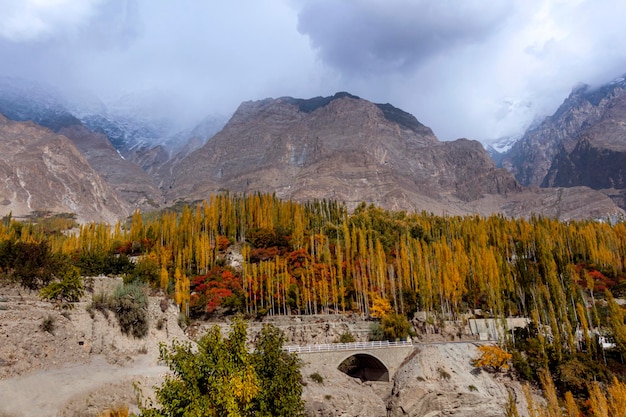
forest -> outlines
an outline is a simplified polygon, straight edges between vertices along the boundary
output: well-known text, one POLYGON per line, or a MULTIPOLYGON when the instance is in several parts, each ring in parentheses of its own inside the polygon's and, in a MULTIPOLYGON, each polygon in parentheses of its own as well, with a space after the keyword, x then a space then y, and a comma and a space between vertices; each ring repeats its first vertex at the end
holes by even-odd
POLYGON ((626 294, 626 223, 597 220, 565 222, 543 217, 509 218, 500 215, 463 217, 389 211, 363 203, 350 213, 340 202, 323 200, 304 203, 282 200, 267 194, 240 195, 223 193, 200 202, 182 203, 163 211, 147 213, 135 212, 127 222, 115 224, 75 224, 70 216, 47 216, 19 222, 7 215, 0 223, 0 275, 34 290, 39 290, 50 299, 70 303, 77 296, 71 292, 77 276, 123 275, 126 282, 140 281, 169 295, 179 305, 181 313, 192 319, 206 319, 218 315, 240 314, 248 318, 275 315, 358 313, 364 317, 400 317, 410 321, 416 311, 424 312, 435 323, 478 316, 498 319, 513 316, 530 318, 530 326, 510 334, 501 347, 511 353, 512 371, 520 378, 545 387, 548 375, 564 408, 568 397, 581 415, 595 415, 594 397, 611 403, 611 389, 625 379, 626 328, 622 300, 626 294), (601 337, 611 342, 608 350, 600 343, 601 337))

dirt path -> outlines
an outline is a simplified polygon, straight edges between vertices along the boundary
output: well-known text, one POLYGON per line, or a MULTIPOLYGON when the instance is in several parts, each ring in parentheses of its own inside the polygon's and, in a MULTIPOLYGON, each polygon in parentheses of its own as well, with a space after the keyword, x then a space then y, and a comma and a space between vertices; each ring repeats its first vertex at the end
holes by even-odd
POLYGON ((123 367, 109 364, 102 356, 95 356, 90 363, 85 364, 65 366, 61 368, 34 372, 26 375, 0 380, 0 415, 20 417, 50 417, 54 416, 73 399, 97 390, 105 390, 112 384, 144 377, 158 377, 166 372, 168 368, 150 363, 148 358, 140 358, 127 366, 123 367))

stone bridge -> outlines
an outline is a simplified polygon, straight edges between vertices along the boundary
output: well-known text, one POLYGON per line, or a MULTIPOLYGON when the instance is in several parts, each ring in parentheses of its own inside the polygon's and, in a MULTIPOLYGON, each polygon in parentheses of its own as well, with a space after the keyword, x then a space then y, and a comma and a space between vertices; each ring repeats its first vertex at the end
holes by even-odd
POLYGON ((374 341, 372 342, 337 343, 303 346, 284 346, 285 351, 298 353, 303 361, 326 366, 332 366, 353 377, 369 381, 389 381, 406 358, 413 352, 416 347, 412 342, 408 341, 391 342, 387 341, 374 341))

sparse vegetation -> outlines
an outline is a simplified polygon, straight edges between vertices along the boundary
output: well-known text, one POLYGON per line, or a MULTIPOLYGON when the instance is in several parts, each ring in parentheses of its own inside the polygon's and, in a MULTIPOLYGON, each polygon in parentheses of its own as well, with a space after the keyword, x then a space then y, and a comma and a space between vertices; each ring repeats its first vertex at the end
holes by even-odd
POLYGON ((321 375, 317 372, 313 373, 308 376, 315 382, 319 384, 323 384, 324 383, 324 379, 322 375, 321 375))
POLYGON ((477 392, 478 390, 478 388, 477 387, 473 385, 469 385, 468 388, 470 392, 477 392))
POLYGON ((135 282, 118 286, 113 294, 111 306, 117 317, 121 329, 123 333, 137 338, 141 338, 148 334, 149 326, 148 319, 146 287, 143 284, 135 282))
POLYGON ((446 381, 451 379, 451 375, 444 369, 440 367, 437 370, 438 374, 440 378, 446 380, 446 381))
POLYGON ((351 343, 356 341, 356 340, 354 336, 351 332, 348 331, 341 334, 338 341, 340 343, 351 343))
POLYGON ((40 330, 46 332, 47 332, 53 335, 56 327, 56 322, 55 318, 50 315, 49 315, 43 319, 40 325, 40 330))

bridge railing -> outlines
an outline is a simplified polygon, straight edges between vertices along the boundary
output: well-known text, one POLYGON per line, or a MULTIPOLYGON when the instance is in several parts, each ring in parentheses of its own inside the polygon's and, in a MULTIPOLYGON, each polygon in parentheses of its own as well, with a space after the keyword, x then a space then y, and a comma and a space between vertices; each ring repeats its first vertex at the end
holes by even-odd
POLYGON ((385 348, 402 347, 413 346, 412 341, 371 341, 367 342, 335 343, 310 345, 304 346, 298 346, 294 345, 290 346, 284 346, 282 349, 290 353, 294 352, 299 353, 308 353, 333 351, 354 350, 359 350, 385 348))

